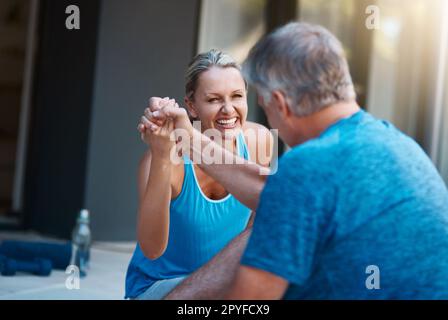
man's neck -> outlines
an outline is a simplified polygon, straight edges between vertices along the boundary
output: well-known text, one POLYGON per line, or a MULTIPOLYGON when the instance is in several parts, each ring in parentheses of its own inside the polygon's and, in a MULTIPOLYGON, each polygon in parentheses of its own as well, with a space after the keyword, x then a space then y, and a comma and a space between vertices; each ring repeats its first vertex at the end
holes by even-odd
POLYGON ((329 127, 343 118, 347 118, 359 111, 360 109, 359 105, 354 101, 352 102, 343 102, 331 105, 319 111, 308 116, 295 118, 295 128, 297 128, 297 137, 296 141, 293 141, 294 145, 300 144, 306 141, 317 137, 329 127))

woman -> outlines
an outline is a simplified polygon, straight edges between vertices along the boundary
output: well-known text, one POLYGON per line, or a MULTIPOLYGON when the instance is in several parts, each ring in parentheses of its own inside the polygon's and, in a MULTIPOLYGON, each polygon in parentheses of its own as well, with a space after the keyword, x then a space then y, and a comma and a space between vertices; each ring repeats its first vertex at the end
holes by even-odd
MULTIPOLYGON (((172 124, 168 122, 155 134, 145 129, 146 121, 143 116, 139 128, 142 138, 152 149, 144 154, 140 164, 138 177, 139 207, 137 232, 138 236, 138 243, 128 269, 126 281, 126 297, 134 299, 161 299, 184 278, 207 262, 247 227, 251 212, 220 185, 187 158, 180 164, 173 163, 170 159, 170 153, 174 143, 168 139, 172 129, 172 124)), ((271 139, 260 139, 250 151, 243 133, 249 129, 261 131, 270 138, 270 132, 263 126, 247 121, 247 86, 241 74, 239 65, 229 56, 217 50, 212 50, 195 57, 189 65, 186 76, 186 92, 185 103, 191 118, 201 121, 201 130, 214 129, 219 131, 228 141, 222 145, 245 159, 252 159, 261 165, 257 158, 257 148, 270 149, 271 139)), ((159 101, 161 107, 175 104, 173 100, 164 99, 159 101)))

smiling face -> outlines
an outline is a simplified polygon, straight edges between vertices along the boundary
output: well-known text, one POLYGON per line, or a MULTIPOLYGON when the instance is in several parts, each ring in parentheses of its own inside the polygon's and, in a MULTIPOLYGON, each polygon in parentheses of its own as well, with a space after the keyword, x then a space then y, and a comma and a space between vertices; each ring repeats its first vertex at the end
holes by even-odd
POLYGON ((199 75, 197 87, 191 100, 186 97, 186 103, 191 115, 201 121, 202 132, 208 129, 216 129, 220 131, 226 139, 233 139, 240 131, 246 120, 248 108, 246 86, 241 74, 238 69, 231 67, 222 68, 222 67, 213 66, 208 70, 203 72, 199 75))

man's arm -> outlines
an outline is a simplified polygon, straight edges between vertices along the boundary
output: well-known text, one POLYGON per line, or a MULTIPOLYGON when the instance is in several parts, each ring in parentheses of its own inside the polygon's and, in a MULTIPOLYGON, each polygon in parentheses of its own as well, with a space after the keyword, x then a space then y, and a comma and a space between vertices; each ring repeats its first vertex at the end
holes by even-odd
POLYGON ((193 130, 192 138, 190 143, 191 149, 191 156, 193 159, 201 159, 199 166, 202 169, 210 176, 216 180, 222 185, 236 198, 242 203, 252 210, 256 210, 261 192, 265 184, 266 178, 269 173, 269 168, 264 167, 254 162, 246 160, 221 147, 221 146, 197 130, 193 130), (206 150, 213 150, 213 158, 222 159, 231 159, 231 164, 220 163, 216 163, 206 160, 206 155, 201 151, 206 150))
POLYGON ((288 284, 284 279, 273 274, 259 269, 240 265, 240 261, 252 229, 247 229, 233 240, 219 253, 205 265, 196 271, 170 292, 164 299, 167 300, 202 300, 225 299, 239 300, 248 299, 258 300, 259 299, 281 299, 286 291, 288 284))
MULTIPOLYGON (((193 128, 187 114, 186 110, 182 108, 168 107, 154 111, 145 110, 145 115, 152 125, 157 128, 157 124, 169 118, 174 121, 175 133, 179 134, 179 129, 184 129, 183 133, 187 134, 189 139, 190 157, 210 176, 219 182, 227 190, 242 203, 254 211, 257 208, 260 195, 265 183, 266 178, 270 171, 270 169, 251 161, 246 160, 240 157, 235 155, 193 128), (212 153, 214 159, 225 159, 232 164, 215 163, 206 157, 212 153), (207 155, 202 150, 208 150, 207 155)), ((186 141, 182 141, 182 146, 186 141)), ((183 139, 186 136, 181 135, 183 139)))
POLYGON ((168 294, 164 299, 169 300, 201 300, 222 299, 232 284, 232 281, 239 266, 239 262, 250 235, 251 229, 247 229, 234 239, 210 261, 192 274, 168 294))
POLYGON ((288 282, 282 278, 268 272, 248 266, 240 265, 236 274, 236 276, 228 292, 224 297, 229 300, 268 300, 281 299, 286 291, 288 286, 288 282))

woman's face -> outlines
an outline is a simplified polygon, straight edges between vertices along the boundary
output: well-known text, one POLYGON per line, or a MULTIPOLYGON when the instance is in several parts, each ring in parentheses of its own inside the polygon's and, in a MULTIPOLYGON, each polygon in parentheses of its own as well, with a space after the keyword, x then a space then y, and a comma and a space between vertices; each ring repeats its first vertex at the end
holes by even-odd
POLYGON ((232 67, 223 68, 215 66, 200 74, 196 90, 193 97, 193 101, 186 100, 191 115, 201 121, 202 132, 208 129, 218 129, 226 139, 233 139, 240 131, 246 119, 248 109, 245 83, 239 70, 232 67))

